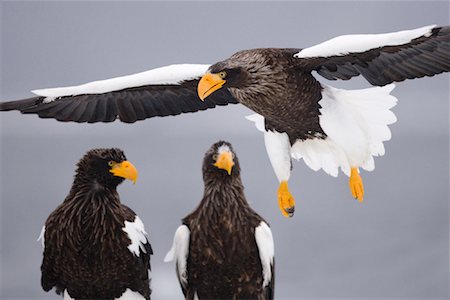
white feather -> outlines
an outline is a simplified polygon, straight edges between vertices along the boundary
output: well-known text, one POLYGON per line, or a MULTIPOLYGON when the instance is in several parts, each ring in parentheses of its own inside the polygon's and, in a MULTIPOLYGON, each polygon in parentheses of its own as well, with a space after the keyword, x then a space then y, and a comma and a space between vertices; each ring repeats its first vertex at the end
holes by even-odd
POLYGON ((37 240, 37 241, 41 241, 42 247, 45 248, 45 225, 44 225, 41 230, 40 234, 37 240))
POLYGON ((129 251, 135 255, 140 257, 140 250, 146 254, 146 250, 144 245, 148 242, 147 238, 147 234, 145 231, 144 225, 140 218, 136 215, 134 222, 125 221, 125 226, 122 230, 127 233, 128 236, 132 243, 128 247, 129 251))
POLYGON ((61 87, 33 90, 32 92, 39 96, 47 97, 46 102, 50 102, 59 97, 66 96, 71 96, 85 94, 98 94, 120 90, 128 88, 149 85, 154 85, 177 84, 183 81, 197 78, 203 75, 209 67, 211 65, 193 64, 177 64, 158 68, 135 74, 103 80, 95 81, 76 86, 61 87))
POLYGON ((144 300, 145 298, 140 293, 133 291, 129 289, 126 289, 126 290, 122 295, 121 297, 115 299, 120 300, 144 300))
POLYGON ((290 169, 287 162, 286 153, 290 153, 293 159, 303 159, 306 165, 316 171, 322 169, 329 175, 336 177, 340 168, 348 177, 350 173, 350 167, 361 167, 369 172, 375 169, 373 156, 382 156, 385 152, 383 142, 391 139, 391 133, 388 126, 396 121, 396 117, 390 109, 396 105, 397 99, 389 93, 396 87, 392 84, 382 87, 374 87, 358 90, 348 90, 338 89, 322 84, 323 88, 319 121, 321 127, 328 137, 324 139, 317 138, 296 141, 289 151, 289 140, 286 133, 282 134, 264 131, 264 117, 257 114, 246 117, 253 121, 258 129, 265 132, 266 148, 274 170, 280 180, 283 176, 289 178, 290 169))
MULTIPOLYGON (((144 298, 140 293, 133 291, 129 289, 126 289, 124 293, 118 298, 114 298, 117 300, 145 300, 145 296, 144 298)), ((65 291, 64 289, 64 300, 74 300, 69 294, 66 289, 65 291)))
POLYGON ((67 290, 64 290, 64 294, 63 299, 66 300, 74 300, 69 294, 67 290))
POLYGON ((347 158, 343 150, 338 147, 328 139, 309 139, 302 141, 297 141, 292 147, 291 152, 293 158, 299 160, 303 158, 304 162, 312 169, 315 171, 322 169, 328 174, 334 177, 338 177, 338 170, 341 165, 343 168, 350 170, 347 158))
POLYGON ((315 139, 295 142, 291 150, 292 156, 297 159, 303 158, 306 164, 314 170, 322 169, 332 176, 337 176, 339 166, 345 174, 349 175, 350 167, 361 167, 368 171, 372 171, 375 166, 373 156, 384 155, 383 141, 391 139, 391 133, 388 126, 396 121, 396 116, 389 110, 396 105, 397 99, 389 93, 396 87, 392 84, 382 87, 375 87, 358 90, 345 90, 323 85, 322 100, 318 103, 321 105, 319 121, 322 128, 327 135, 327 139, 315 139))
POLYGON ((263 276, 264 280, 263 283, 263 287, 267 286, 272 279, 272 275, 271 268, 273 266, 274 256, 274 243, 272 233, 270 227, 266 223, 262 221, 259 226, 255 228, 255 238, 259 253, 262 267, 263 271, 263 276))
POLYGON ((249 115, 245 117, 247 119, 255 123, 256 128, 262 132, 266 132, 265 131, 264 117, 262 115, 258 114, 254 113, 256 114, 249 115))
POLYGON ((339 36, 316 45, 302 50, 293 56, 299 58, 324 57, 344 55, 352 53, 364 52, 376 48, 386 46, 393 46, 406 44, 419 37, 423 36, 428 37, 431 33, 432 29, 437 25, 432 25, 410 30, 406 30, 397 32, 380 34, 363 34, 345 35, 339 36))
POLYGON ((178 227, 175 233, 172 246, 170 250, 166 255, 163 262, 168 262, 176 260, 177 271, 181 282, 184 287, 187 283, 187 259, 189 251, 190 233, 189 229, 186 225, 182 225, 178 227))
POLYGON ((226 152, 231 152, 231 150, 228 145, 222 144, 224 145, 222 145, 218 148, 217 153, 220 154, 226 152))
POLYGON ((290 175, 291 171, 291 148, 289 138, 286 133, 282 133, 270 131, 265 131, 265 124, 264 117, 258 114, 253 114, 245 117, 254 123, 257 129, 264 133, 265 144, 267 153, 272 166, 279 181, 285 181, 289 180, 290 175))
POLYGON ((291 147, 289 139, 287 133, 282 133, 269 131, 265 131, 264 136, 266 149, 268 156, 279 182, 284 181, 288 181, 290 176, 291 170, 291 147))

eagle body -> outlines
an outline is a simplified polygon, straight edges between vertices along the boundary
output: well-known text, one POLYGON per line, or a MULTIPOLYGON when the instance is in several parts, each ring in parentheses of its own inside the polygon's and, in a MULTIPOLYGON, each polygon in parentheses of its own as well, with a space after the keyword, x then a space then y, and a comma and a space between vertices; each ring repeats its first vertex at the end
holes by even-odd
POLYGON ((242 194, 242 190, 238 187, 230 191, 230 186, 222 186, 205 192, 209 195, 203 199, 198 209, 183 219, 183 224, 187 226, 191 232, 190 253, 187 262, 188 282, 198 290, 199 299, 213 299, 217 298, 230 299, 234 298, 251 299, 258 299, 257 295, 264 295, 263 287, 262 268, 255 239, 255 228, 264 220, 247 205, 243 207, 244 200, 234 196, 242 194), (212 201, 223 204, 223 206, 211 204, 212 201), (210 241, 215 238, 215 242, 210 241), (236 286, 241 287, 236 290, 236 286), (217 284, 222 282, 226 284, 217 284))
MULTIPOLYGON (((175 235, 173 248, 166 257, 166 261, 176 258, 178 275, 186 299, 234 299, 273 299, 274 293, 274 277, 273 242, 270 230, 264 219, 251 209, 245 198, 239 174, 239 166, 235 156, 233 160, 235 164, 231 175, 227 175, 225 171, 213 167, 212 153, 207 153, 203 168, 205 186, 204 195, 198 207, 182 220, 182 224, 175 235), (267 234, 270 238, 258 238, 262 231, 267 234), (262 245, 270 250, 270 255, 266 256, 262 245), (181 238, 183 230, 186 238, 181 238)), ((215 150, 225 142, 220 142, 211 147, 215 150)), ((226 142, 227 147, 232 147, 226 142)))
POLYGON ((98 149, 90 151, 79 163, 77 172, 71 191, 62 204, 51 213, 46 222, 42 234, 42 239, 44 247, 44 255, 41 268, 42 274, 41 282, 44 290, 48 291, 55 287, 57 293, 64 293, 66 299, 127 299, 127 295, 134 295, 136 299, 150 299, 149 278, 151 247, 147 239, 142 221, 131 209, 121 203, 116 187, 123 179, 104 172, 105 168, 101 166, 104 159, 121 161, 126 160, 121 151, 113 149, 98 149))
POLYGON ((261 115, 265 117, 265 129, 288 133, 293 145, 297 139, 303 140, 309 137, 317 137, 325 134, 319 124, 320 107, 318 102, 321 98, 321 85, 311 74, 302 69, 302 61, 294 58, 294 54, 298 53, 300 49, 263 48, 259 49, 243 50, 233 55, 225 61, 217 63, 210 68, 212 72, 220 69, 225 65, 232 69, 241 66, 251 66, 244 71, 249 75, 243 75, 239 82, 231 84, 229 89, 232 95, 241 103, 261 115), (236 84, 238 88, 233 87, 236 84))

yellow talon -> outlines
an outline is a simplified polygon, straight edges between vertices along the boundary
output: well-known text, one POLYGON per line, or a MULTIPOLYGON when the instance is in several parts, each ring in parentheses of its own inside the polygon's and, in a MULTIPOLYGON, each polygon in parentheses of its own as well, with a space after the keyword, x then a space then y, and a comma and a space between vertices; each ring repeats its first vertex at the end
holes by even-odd
POLYGON ((279 207, 282 213, 285 217, 291 217, 294 215, 295 207, 295 201, 293 197, 288 188, 288 186, 287 181, 282 181, 280 184, 278 191, 278 201, 279 207))
POLYGON ((361 176, 359 174, 358 168, 354 167, 355 168, 351 168, 351 173, 349 181, 350 190, 354 198, 358 200, 359 202, 363 202, 364 190, 364 188, 361 176))

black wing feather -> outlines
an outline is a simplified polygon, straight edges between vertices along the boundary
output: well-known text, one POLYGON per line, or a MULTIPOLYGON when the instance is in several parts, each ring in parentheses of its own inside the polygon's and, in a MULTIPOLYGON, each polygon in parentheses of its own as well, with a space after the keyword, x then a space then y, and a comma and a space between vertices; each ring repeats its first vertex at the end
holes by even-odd
POLYGON ((46 101, 44 97, 40 96, 22 100, 4 102, 0 102, 0 111, 17 110, 27 114, 36 114, 42 118, 54 118, 60 121, 87 122, 91 123, 100 122, 111 122, 119 118, 122 122, 131 123, 148 118, 159 116, 177 115, 183 113, 194 112, 225 105, 239 103, 227 89, 221 89, 202 101, 198 97, 197 90, 198 79, 183 82, 178 85, 151 85, 98 94, 90 94, 60 97, 52 101, 46 101))
POLYGON ((329 80, 336 80, 338 79, 347 80, 355 76, 361 75, 365 78, 373 85, 382 86, 393 82, 397 82, 409 79, 424 77, 450 71, 450 26, 445 27, 437 27, 433 29, 429 37, 424 36, 417 38, 406 44, 397 46, 389 46, 381 47, 358 53, 351 53, 347 55, 326 57, 306 58, 304 63, 319 74, 329 80))

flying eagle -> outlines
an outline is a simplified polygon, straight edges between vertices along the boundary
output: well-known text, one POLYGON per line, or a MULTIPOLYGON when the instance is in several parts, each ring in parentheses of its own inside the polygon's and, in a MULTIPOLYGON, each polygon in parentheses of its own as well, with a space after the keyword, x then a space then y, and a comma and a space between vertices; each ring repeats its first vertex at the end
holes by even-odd
POLYGON ((238 159, 230 143, 219 141, 213 145, 206 153, 203 162, 204 195, 198 207, 190 214, 183 219, 182 224, 176 231, 172 248, 165 257, 165 261, 176 261, 177 274, 185 299, 274 299, 274 245, 271 230, 267 223, 255 212, 251 208, 246 200, 240 176, 240 168, 238 159))
POLYGON ((380 156, 386 153, 382 142, 392 138, 388 126, 396 121, 396 117, 390 110, 398 100, 390 94, 395 86, 391 83, 450 71, 450 27, 439 27, 432 25, 415 29, 383 34, 343 35, 306 49, 287 49, 271 48, 246 50, 235 53, 229 58, 212 65, 172 65, 128 76, 92 82, 78 86, 33 90, 37 96, 27 99, 0 103, 0 110, 16 110, 62 121, 87 122, 111 122, 119 118, 122 122, 130 123, 152 117, 174 115, 202 110, 232 103, 240 103, 258 113, 249 117, 264 134, 267 153, 279 182, 278 201, 282 214, 288 217, 294 214, 295 202, 288 188, 288 182, 292 168, 291 159, 302 159, 313 170, 321 169, 333 176, 337 176, 340 168, 348 177, 351 193, 358 201, 363 201, 364 190, 359 167, 371 172, 374 168, 373 156, 380 156), (345 80, 361 75, 375 87, 358 90, 337 89, 319 82, 313 75, 313 71, 329 80, 345 80))
POLYGON ((65 299, 150 299, 151 290, 149 285, 150 257, 152 249, 148 241, 142 220, 131 209, 121 203, 116 188, 125 178, 135 182, 138 176, 136 168, 128 161, 120 149, 95 149, 88 152, 78 163, 72 187, 64 202, 51 213, 42 230, 40 238, 44 247, 41 283, 43 290, 48 291, 55 287, 58 294, 63 294, 65 299))

